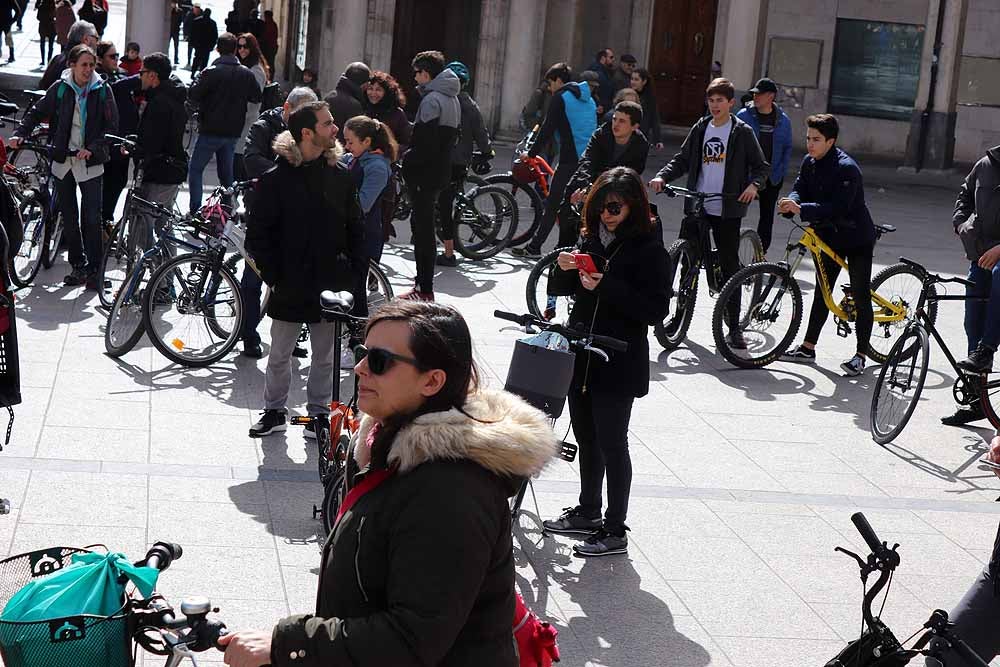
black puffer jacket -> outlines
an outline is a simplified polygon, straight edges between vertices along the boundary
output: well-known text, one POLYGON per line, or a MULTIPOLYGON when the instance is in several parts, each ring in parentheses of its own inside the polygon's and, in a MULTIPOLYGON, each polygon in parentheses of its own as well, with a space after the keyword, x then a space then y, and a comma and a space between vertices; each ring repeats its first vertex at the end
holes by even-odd
POLYGON ((606 250, 597 238, 584 237, 578 251, 592 255, 598 269, 604 276, 594 291, 583 288, 575 271, 560 271, 562 280, 574 281, 576 300, 570 319, 571 324, 579 324, 597 334, 615 337, 628 343, 626 352, 607 351, 611 360, 607 362, 590 353, 577 353, 573 383, 579 387, 600 387, 602 391, 618 392, 636 397, 647 395, 649 385, 649 364, 648 327, 663 321, 667 313, 669 297, 668 271, 669 257, 656 233, 646 233, 614 240, 606 250))
POLYGON ((285 131, 275 139, 274 150, 278 157, 277 168, 263 175, 255 193, 249 213, 246 243, 247 249, 256 260, 264 282, 273 288, 266 312, 274 319, 293 322, 314 323, 320 321, 319 294, 325 290, 351 290, 360 303, 365 299, 364 279, 367 274, 367 256, 365 252, 362 214, 355 185, 347 169, 336 162, 342 152, 339 147, 329 150, 319 159, 306 163, 290 133, 285 131))
MULTIPOLYGON (((521 480, 539 471, 555 455, 555 438, 542 413, 506 392, 484 391, 470 397, 463 409, 476 420, 456 410, 422 415, 401 430, 392 443, 388 461, 397 471, 346 511, 323 548, 316 614, 292 616, 280 621, 272 635, 271 664, 277 667, 518 667, 511 627, 514 611, 514 563, 508 498, 516 493, 521 480)), ((354 484, 366 475, 371 449, 364 444, 373 423, 366 416, 356 440, 355 459, 362 470, 354 484)))
POLYGON ((283 115, 283 107, 277 107, 262 113, 249 129, 244 156, 245 168, 249 177, 253 178, 261 175, 273 167, 275 163, 275 153, 273 147, 274 139, 287 128, 283 115))
POLYGON ((141 149, 145 183, 176 184, 183 183, 187 176, 187 154, 184 148, 184 134, 187 118, 184 105, 187 95, 187 86, 173 75, 157 87, 146 90, 147 104, 138 125, 138 142, 141 149))
POLYGON ((338 129, 338 138, 343 139, 343 132, 346 121, 355 116, 364 114, 362 103, 362 94, 361 87, 345 76, 341 76, 334 90, 324 99, 330 105, 330 112, 338 129))
POLYGON ((246 118, 248 104, 261 102, 261 88, 251 70, 241 65, 236 57, 232 55, 218 57, 211 65, 199 73, 190 87, 188 95, 190 104, 200 112, 199 133, 213 136, 237 138, 241 135, 246 118))

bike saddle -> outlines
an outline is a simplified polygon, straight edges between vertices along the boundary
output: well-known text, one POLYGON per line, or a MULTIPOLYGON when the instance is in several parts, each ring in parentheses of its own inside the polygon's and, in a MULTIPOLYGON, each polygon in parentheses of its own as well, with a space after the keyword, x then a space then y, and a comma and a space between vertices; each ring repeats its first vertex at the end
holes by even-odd
POLYGON ((896 226, 889 224, 875 224, 876 229, 880 234, 889 233, 896 231, 896 226))
POLYGON ((15 115, 20 110, 17 104, 10 102, 2 101, 0 104, 0 115, 7 116, 15 115))
POLYGON ((320 303, 322 311, 328 311, 336 313, 345 313, 350 311, 353 306, 354 297, 350 292, 346 291, 335 292, 330 290, 324 290, 320 296, 320 303))

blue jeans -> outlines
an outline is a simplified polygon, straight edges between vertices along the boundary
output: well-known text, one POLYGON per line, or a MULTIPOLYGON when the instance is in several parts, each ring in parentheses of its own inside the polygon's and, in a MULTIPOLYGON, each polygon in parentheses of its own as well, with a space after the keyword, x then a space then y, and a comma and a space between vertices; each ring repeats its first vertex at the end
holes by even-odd
POLYGON ((202 203, 203 185, 203 171, 214 154, 216 160, 217 172, 220 183, 227 187, 232 185, 234 176, 234 155, 237 138, 233 137, 225 137, 199 134, 190 162, 189 169, 190 210, 193 214, 200 209, 202 203))
POLYGON ((242 336, 244 344, 260 344, 260 336, 257 331, 261 317, 260 308, 262 289, 262 282, 259 276, 249 266, 245 266, 241 280, 241 292, 243 301, 244 313, 242 336))
POLYGON ((967 278, 976 284, 976 288, 966 287, 967 296, 988 297, 988 301, 966 301, 965 306, 965 327, 970 355, 980 342, 995 351, 1000 343, 1000 262, 990 270, 982 269, 973 261, 967 278))
POLYGON ((88 273, 95 273, 100 269, 103 249, 101 223, 103 186, 103 175, 77 184, 70 170, 63 179, 54 178, 57 196, 64 223, 64 234, 67 245, 70 263, 73 268, 83 269, 88 273), (76 191, 78 185, 81 192, 82 213, 78 208, 76 191))

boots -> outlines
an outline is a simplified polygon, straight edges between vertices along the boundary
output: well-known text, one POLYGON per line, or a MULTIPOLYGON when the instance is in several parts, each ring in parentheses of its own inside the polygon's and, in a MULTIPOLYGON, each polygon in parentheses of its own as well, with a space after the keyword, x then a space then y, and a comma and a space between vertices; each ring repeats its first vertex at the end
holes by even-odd
POLYGON ((9 48, 9 58, 8 62, 11 63, 15 61, 14 48, 15 47, 11 46, 9 48))

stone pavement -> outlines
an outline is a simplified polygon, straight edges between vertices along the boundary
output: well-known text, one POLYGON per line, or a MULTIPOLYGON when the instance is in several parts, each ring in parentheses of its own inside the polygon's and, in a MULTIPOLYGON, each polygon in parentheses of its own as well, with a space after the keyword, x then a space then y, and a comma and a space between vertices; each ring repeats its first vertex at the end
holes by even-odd
MULTIPOLYGON (((884 539, 901 542, 902 561, 884 616, 902 638, 915 631, 934 607, 950 608, 986 561, 999 518, 1000 481, 975 467, 992 432, 981 425, 963 429, 940 427, 937 417, 950 411, 952 375, 935 349, 925 394, 908 429, 889 447, 876 446, 866 431, 875 366, 858 379, 841 378, 838 365, 854 348, 827 327, 816 367, 777 364, 757 372, 732 369, 714 352, 709 326, 712 298, 702 293, 688 344, 668 355, 651 342, 652 391, 636 403, 630 432, 634 469, 629 556, 585 561, 571 557, 570 539, 542 535, 530 494, 517 529, 518 586, 532 607, 558 625, 564 665, 798 666, 823 664, 858 632, 861 594, 853 561, 833 552, 835 546, 864 549, 848 517, 861 509, 884 539)), ((192 370, 171 365, 146 342, 117 362, 103 355, 104 314, 90 295, 60 285, 66 266, 40 272, 36 286, 19 294, 18 309, 24 403, 18 407, 12 444, 0 454, 0 494, 13 500, 13 514, 0 517, 0 556, 46 546, 100 543, 136 556, 162 538, 182 543, 186 553, 160 580, 167 596, 209 595, 231 628, 270 627, 281 615, 313 609, 321 537, 310 507, 321 498, 312 449, 297 429, 257 441, 245 435, 260 408, 265 363, 232 355, 211 369, 192 370)), ((478 359, 490 384, 502 384, 516 333, 501 331, 493 309, 523 311, 528 263, 507 255, 443 271, 438 278, 438 298, 461 309, 473 329, 478 359)), ((900 228, 877 248, 876 265, 887 265, 903 253, 941 272, 963 272, 964 260, 948 225, 954 194, 941 188, 887 186, 868 193, 875 216, 900 228)), ((543 518, 574 504, 579 482, 574 463, 553 463, 533 485, 543 518)), ((398 242, 387 249, 386 263, 397 292, 407 288, 412 272, 412 251, 398 242)), ((963 346, 961 304, 943 302, 938 320, 946 340, 959 352, 963 346)), ((660 199, 668 236, 679 228, 680 202, 660 199)), ((293 390, 291 406, 304 404, 304 373, 293 390)), ((775 239, 784 239, 791 226, 779 219, 775 239)))

